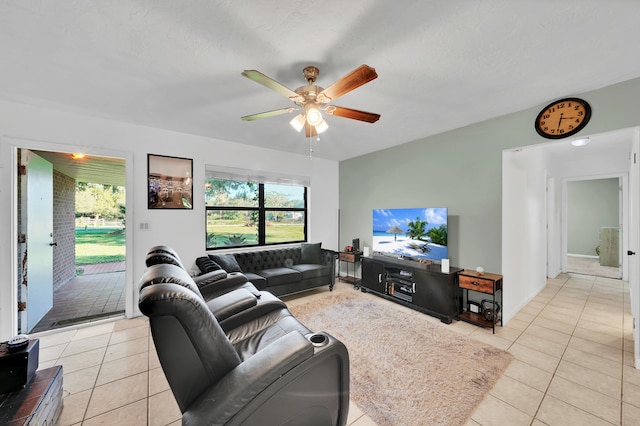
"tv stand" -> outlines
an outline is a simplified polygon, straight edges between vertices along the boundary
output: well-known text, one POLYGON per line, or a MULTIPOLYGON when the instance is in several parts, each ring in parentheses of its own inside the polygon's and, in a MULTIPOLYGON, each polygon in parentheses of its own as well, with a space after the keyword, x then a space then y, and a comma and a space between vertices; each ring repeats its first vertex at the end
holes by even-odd
POLYGON ((441 272, 441 266, 437 264, 430 264, 422 263, 416 260, 400 259, 388 256, 374 254, 370 257, 361 257, 362 273, 361 288, 363 292, 370 292, 376 295, 438 318, 443 322, 449 324, 457 317, 460 311, 460 303, 461 291, 458 285, 458 272, 463 270, 461 268, 451 267, 448 273, 441 272))

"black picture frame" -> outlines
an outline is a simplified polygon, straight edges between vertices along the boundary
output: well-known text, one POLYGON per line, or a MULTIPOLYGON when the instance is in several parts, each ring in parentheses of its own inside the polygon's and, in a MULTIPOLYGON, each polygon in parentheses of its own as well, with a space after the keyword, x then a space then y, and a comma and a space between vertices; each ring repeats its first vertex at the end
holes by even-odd
POLYGON ((152 154, 148 154, 148 209, 172 209, 193 210, 193 159, 158 155, 152 154))

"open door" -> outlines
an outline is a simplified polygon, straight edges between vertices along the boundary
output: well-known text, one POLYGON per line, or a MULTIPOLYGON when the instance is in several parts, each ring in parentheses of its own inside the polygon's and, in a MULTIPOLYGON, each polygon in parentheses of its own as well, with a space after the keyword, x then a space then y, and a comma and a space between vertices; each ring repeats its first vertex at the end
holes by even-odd
POLYGON ((26 274, 23 282, 26 286, 26 317, 27 329, 20 332, 30 332, 53 306, 53 250, 54 246, 53 237, 53 168, 52 164, 29 150, 24 150, 22 157, 26 172, 23 182, 23 190, 27 193, 22 195, 27 204, 22 207, 26 209, 26 218, 24 224, 26 239, 26 274))

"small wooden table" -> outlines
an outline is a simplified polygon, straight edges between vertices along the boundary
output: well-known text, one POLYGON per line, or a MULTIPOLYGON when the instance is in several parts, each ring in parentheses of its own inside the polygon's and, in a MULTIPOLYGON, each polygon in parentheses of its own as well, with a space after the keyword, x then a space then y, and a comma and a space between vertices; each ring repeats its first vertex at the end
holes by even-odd
POLYGON ((502 326, 502 316, 501 307, 496 301, 496 293, 500 291, 500 305, 502 302, 502 294, 503 276, 498 274, 488 273, 480 273, 470 270, 463 270, 458 273, 458 277, 459 287, 465 290, 466 296, 464 300, 469 301, 468 295, 469 291, 479 292, 484 294, 491 295, 492 310, 494 309, 492 321, 487 320, 482 313, 477 313, 466 310, 462 310, 458 317, 461 320, 480 326, 492 328, 493 333, 495 334, 495 327, 498 322, 502 326))
POLYGON ((360 280, 356 276, 356 271, 357 265, 360 261, 362 254, 361 252, 339 252, 339 262, 346 262, 346 276, 340 276, 341 281, 352 283, 358 289, 360 285, 360 280), (353 265, 353 275, 349 275, 349 265, 353 265))

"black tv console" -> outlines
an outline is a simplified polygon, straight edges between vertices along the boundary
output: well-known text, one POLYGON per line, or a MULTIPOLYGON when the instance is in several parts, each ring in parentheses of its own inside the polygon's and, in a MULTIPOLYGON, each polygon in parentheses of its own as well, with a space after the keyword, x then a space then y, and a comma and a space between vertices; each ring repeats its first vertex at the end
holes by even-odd
POLYGON ((443 322, 449 324, 456 318, 460 311, 460 299, 462 294, 458 284, 458 272, 463 270, 461 268, 451 267, 448 273, 441 272, 441 266, 437 264, 428 264, 413 260, 396 258, 375 254, 370 257, 361 257, 362 273, 361 288, 362 292, 369 292, 438 318, 443 322))

